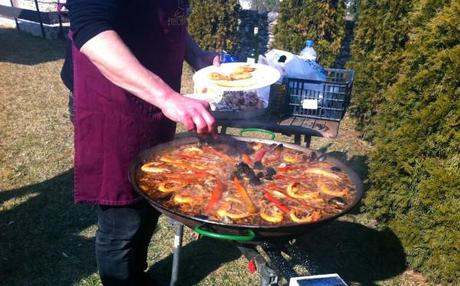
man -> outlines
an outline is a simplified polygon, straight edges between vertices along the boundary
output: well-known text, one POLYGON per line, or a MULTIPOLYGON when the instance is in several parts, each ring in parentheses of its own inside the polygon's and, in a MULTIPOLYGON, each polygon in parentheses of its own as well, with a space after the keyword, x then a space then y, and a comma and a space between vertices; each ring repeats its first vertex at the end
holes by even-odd
POLYGON ((147 249, 157 221, 159 214, 137 195, 133 192, 127 178, 129 164, 141 150, 172 139, 175 132, 175 122, 183 124, 188 130, 195 130, 200 134, 215 133, 216 126, 207 102, 189 99, 179 94, 182 65, 184 58, 195 70, 219 61, 214 53, 203 52, 186 32, 188 1, 170 0, 140 0, 136 1, 120 0, 68 0, 68 6, 71 25, 73 80, 74 107, 75 149, 75 202, 97 204, 98 228, 96 235, 96 258, 100 276, 104 285, 148 285, 148 277, 144 272, 146 265, 147 249))

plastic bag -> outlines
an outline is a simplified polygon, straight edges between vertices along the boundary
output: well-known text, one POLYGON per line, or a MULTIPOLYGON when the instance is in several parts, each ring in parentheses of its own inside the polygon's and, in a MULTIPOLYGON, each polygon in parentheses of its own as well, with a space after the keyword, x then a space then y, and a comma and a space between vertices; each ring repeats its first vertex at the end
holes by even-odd
MULTIPOLYGON (((271 66, 274 67, 280 71, 283 77, 303 79, 318 81, 326 81, 326 75, 323 68, 315 61, 306 61, 298 56, 289 52, 275 49, 273 49, 266 53, 265 58, 266 62, 271 66)), ((323 91, 323 83, 312 83, 308 85, 308 89, 316 91, 323 91)))

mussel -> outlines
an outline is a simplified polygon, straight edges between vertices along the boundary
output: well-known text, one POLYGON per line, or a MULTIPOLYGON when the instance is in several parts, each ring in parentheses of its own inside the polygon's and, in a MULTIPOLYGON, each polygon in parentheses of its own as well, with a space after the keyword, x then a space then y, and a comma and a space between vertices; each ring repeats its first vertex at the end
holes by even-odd
POLYGON ((325 160, 326 160, 327 156, 326 154, 321 154, 317 159, 317 161, 321 162, 325 160))
POLYGON ((335 172, 341 172, 342 171, 340 167, 336 166, 332 166, 330 169, 335 172))
POLYGON ((340 197, 334 197, 330 199, 329 199, 328 203, 334 206, 339 208, 343 208, 346 204, 346 202, 344 198, 340 197))
POLYGON ((261 182, 259 178, 256 175, 254 171, 250 166, 243 162, 240 162, 236 167, 236 176, 240 179, 244 174, 249 180, 250 184, 256 186, 261 184, 261 182))
POLYGON ((261 170, 265 167, 264 166, 260 161, 256 161, 255 163, 254 161, 254 169, 261 170))
POLYGON ((316 152, 312 151, 309 156, 308 160, 311 162, 315 161, 317 160, 317 156, 316 152))

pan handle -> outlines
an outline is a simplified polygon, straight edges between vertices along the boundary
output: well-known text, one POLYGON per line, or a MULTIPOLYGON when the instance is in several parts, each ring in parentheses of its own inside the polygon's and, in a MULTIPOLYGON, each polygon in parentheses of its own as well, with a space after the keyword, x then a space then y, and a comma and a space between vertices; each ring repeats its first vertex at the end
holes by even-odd
POLYGON ((194 228, 194 231, 201 235, 213 238, 229 240, 240 241, 250 241, 254 239, 255 235, 255 234, 252 230, 248 230, 248 234, 246 235, 238 235, 220 234, 206 230, 203 229, 198 226, 194 228))
POLYGON ((273 132, 265 129, 255 128, 245 128, 240 130, 240 135, 242 136, 247 132, 259 132, 267 134, 271 136, 271 140, 274 140, 276 136, 277 135, 273 132))

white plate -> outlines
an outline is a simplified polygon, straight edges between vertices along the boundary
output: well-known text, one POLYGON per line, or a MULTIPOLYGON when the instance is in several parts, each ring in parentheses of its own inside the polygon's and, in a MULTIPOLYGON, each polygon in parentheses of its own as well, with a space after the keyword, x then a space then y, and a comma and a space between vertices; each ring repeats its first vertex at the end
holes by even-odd
POLYGON ((193 80, 196 85, 203 86, 224 91, 239 91, 252 90, 264 87, 269 86, 278 81, 281 76, 278 70, 268 65, 256 64, 252 64, 241 62, 236 62, 234 63, 224 63, 219 66, 209 66, 198 71, 193 76, 193 80), (230 86, 225 86, 221 85, 222 81, 216 81, 209 79, 209 74, 213 72, 217 72, 228 76, 231 73, 238 67, 248 65, 255 68, 251 78, 243 80, 230 81, 228 82, 230 86))

